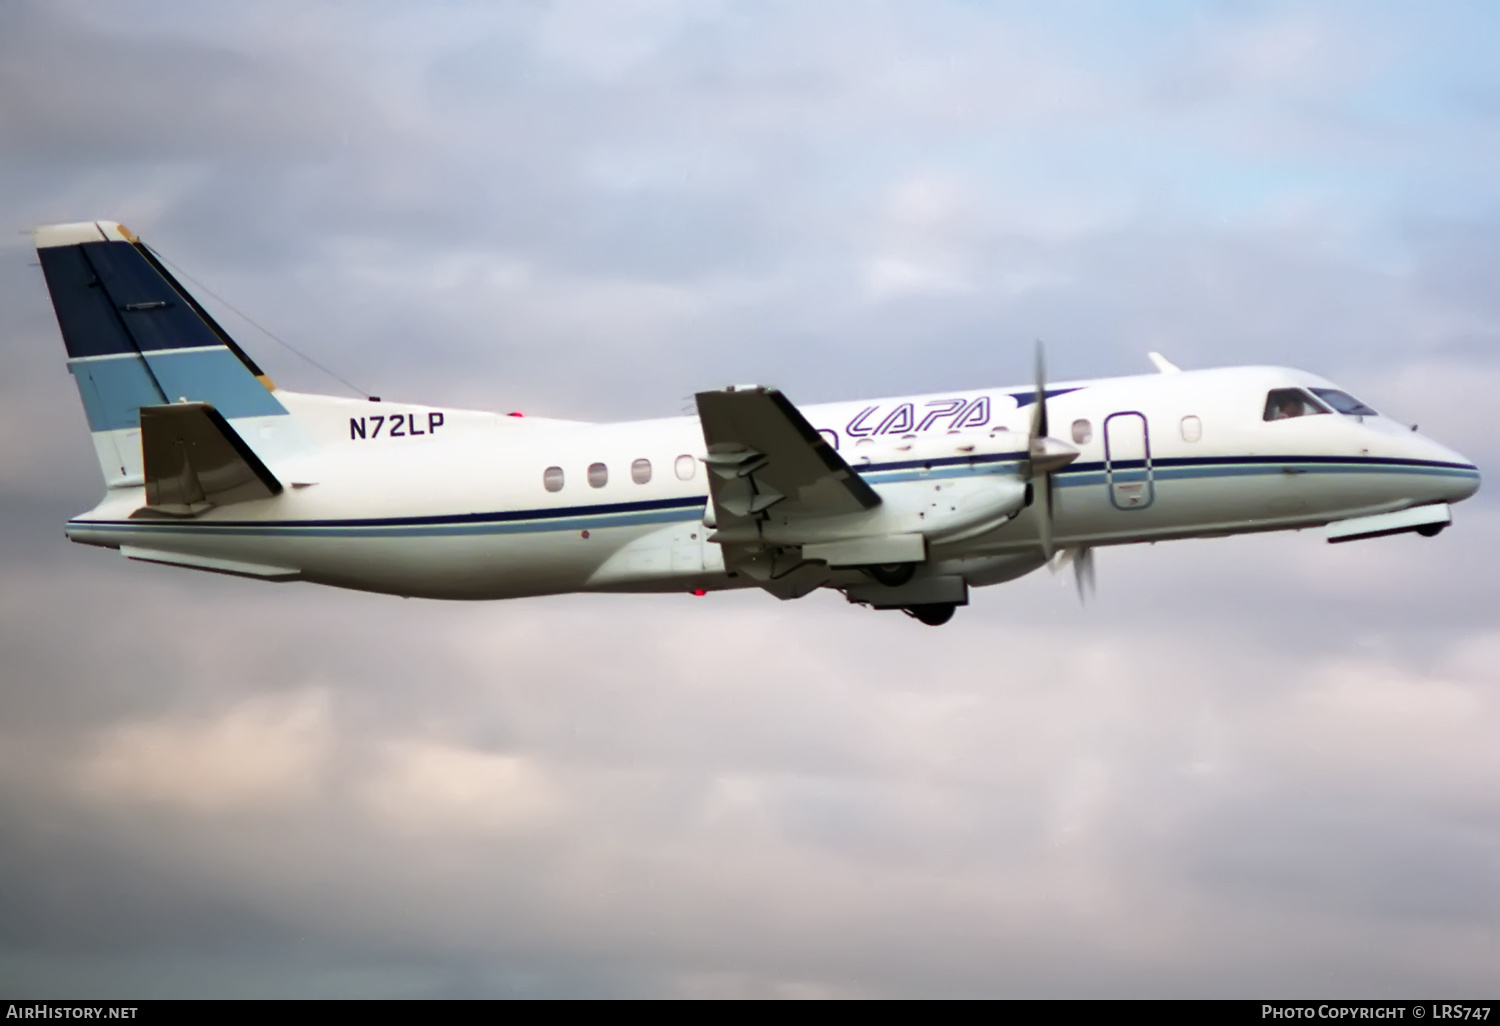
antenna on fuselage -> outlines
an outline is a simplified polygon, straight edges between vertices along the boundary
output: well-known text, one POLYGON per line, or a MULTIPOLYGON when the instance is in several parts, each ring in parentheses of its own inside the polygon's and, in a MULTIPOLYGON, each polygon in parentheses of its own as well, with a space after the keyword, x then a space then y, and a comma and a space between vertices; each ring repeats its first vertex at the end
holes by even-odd
POLYGON ((1153 351, 1147 354, 1148 358, 1160 373, 1165 374, 1170 374, 1181 373, 1181 368, 1177 366, 1168 360, 1160 353, 1153 351))
POLYGON ((373 401, 378 401, 378 397, 372 395, 274 333, 174 263, 153 247, 140 243, 143 247, 162 264, 170 268, 180 277, 190 282, 200 291, 211 297, 245 322, 297 357, 356 393, 373 401))

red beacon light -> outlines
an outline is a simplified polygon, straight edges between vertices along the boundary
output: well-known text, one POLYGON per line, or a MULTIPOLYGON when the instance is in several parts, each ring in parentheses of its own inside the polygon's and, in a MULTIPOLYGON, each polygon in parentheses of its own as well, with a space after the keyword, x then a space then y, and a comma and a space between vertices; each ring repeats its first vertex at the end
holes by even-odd
POLYGON ((510 417, 521 418, 525 415, 519 411, 513 411, 507 414, 510 417))
POLYGON ((696 597, 702 597, 706 595, 706 590, 702 588, 696 588, 690 593, 696 597))

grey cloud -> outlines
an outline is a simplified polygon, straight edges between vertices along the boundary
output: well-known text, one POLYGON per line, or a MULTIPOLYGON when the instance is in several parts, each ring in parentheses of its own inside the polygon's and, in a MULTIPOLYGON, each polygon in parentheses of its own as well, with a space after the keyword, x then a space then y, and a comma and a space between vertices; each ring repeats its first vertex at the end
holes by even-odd
MULTIPOLYGON (((872 628, 871 614, 822 604, 794 611, 733 595, 721 606, 684 599, 586 599, 464 608, 153 573, 99 552, 53 586, 58 593, 99 596, 74 614, 145 638, 82 652, 78 669, 17 681, 23 694, 46 680, 68 681, 50 700, 65 708, 104 684, 133 707, 54 722, 71 741, 30 750, 25 772, 8 758, 9 819, 30 851, 61 851, 67 858, 12 858, 12 922, 45 924, 64 959, 88 936, 107 951, 131 917, 144 914, 159 960, 133 986, 180 963, 187 942, 258 965, 295 936, 319 968, 263 980, 290 993, 342 965, 396 965, 396 977, 447 992, 503 992, 520 964, 544 993, 711 988, 812 986, 856 993, 1102 993, 1395 992, 1483 979, 1470 938, 1495 912, 1475 897, 1491 890, 1494 804, 1482 770, 1468 781, 1431 760, 1436 748, 1463 749, 1494 728, 1493 696, 1463 663, 1392 659, 1395 688, 1452 680, 1472 714, 1404 723, 1380 704, 1351 709, 1363 682, 1336 661, 1360 646, 1346 636, 1305 653, 1266 641, 1264 616, 1242 624, 1211 610, 1164 629, 1131 616, 1129 605, 1182 609, 1139 589, 1194 593, 1199 574, 1161 552, 1151 568, 1105 578, 1107 601, 1080 612, 1067 590, 1037 578, 986 595, 939 650, 872 628), (261 693, 295 697, 309 687, 328 690, 330 762, 282 802, 202 811, 119 790, 105 807, 72 784, 95 739, 122 723, 213 723, 261 693), (521 758, 545 776, 562 804, 522 821, 495 820, 501 790, 465 797, 489 759, 521 758), (437 776, 411 762, 411 741, 464 755, 468 782, 437 776), (751 662, 714 661, 724 632, 770 640, 751 662), (101 893, 88 933, 67 923, 61 895, 101 893), (1424 960, 1408 940, 1414 923, 1457 955, 1442 965, 1424 960), (146 647, 164 610, 175 627, 164 661, 146 647), (1360 721, 1373 714, 1408 735, 1399 747, 1360 721), (238 638, 255 638, 254 655, 225 659, 238 638), (1362 759, 1378 769, 1371 779, 1344 772, 1362 759), (124 607, 115 587, 151 596, 124 607), (1365 934, 1363 957, 1348 946, 1353 930, 1365 934)), ((1290 538, 1221 543, 1265 564, 1268 577, 1295 577, 1301 556, 1290 538)), ((1307 590, 1279 616, 1328 624, 1323 596, 1307 590)), ((1367 630, 1393 630, 1407 614, 1388 603, 1367 609, 1367 630)), ((52 647, 23 621, 5 650, 52 647)), ((9 697, 11 733, 44 727, 9 697)), ((56 609, 38 577, 17 588, 56 609)), ((1255 581, 1232 569, 1224 586, 1256 592, 1255 581)))
POLYGON ((338 95, 336 82, 315 74, 311 62, 266 56, 228 41, 190 43, 157 33, 110 31, 92 25, 86 8, 7 4, 0 32, 0 133, 9 161, 84 161, 97 165, 115 162, 209 159, 258 162, 292 153, 314 152, 340 137, 340 124, 358 104, 354 97, 338 95))
MULTIPOLYGON (((1471 994, 1488 987, 1496 964, 1493 559, 1500 528, 1486 492, 1443 535, 1329 547, 1310 532, 1102 551, 1099 600, 1080 608, 1069 583, 1040 574, 990 591, 941 633, 820 596, 785 605, 760 595, 566 598, 450 606, 180 573, 63 542, 60 523, 96 497, 95 467, 39 277, 20 238, 0 250, 0 815, 0 990, 25 993, 426 995, 1471 994)), ((1255 79, 1224 80, 1187 113, 1162 102, 1149 75, 1081 58, 1056 26, 983 12, 648 9, 542 7, 429 15, 393 4, 374 18, 318 7, 278 32, 278 14, 8 7, 0 108, 0 178, 13 227, 52 217, 120 216, 211 288, 361 384, 390 396, 595 417, 671 415, 697 387, 768 379, 802 402, 1026 379, 1038 334, 1059 377, 1143 371, 1147 348, 1189 365, 1283 361, 1333 376, 1487 465, 1497 453, 1485 415, 1495 311, 1482 264, 1495 230, 1483 217, 1443 223, 1419 195, 1366 223, 1348 210, 1217 220, 1163 189, 1171 168, 1111 153, 1121 125, 1188 147, 1204 119, 1310 159, 1309 121, 1273 104, 1246 114, 1255 79), (65 89, 37 91, 37 70, 70 62, 82 69, 65 89), (1365 237, 1400 238, 1398 260, 1363 252, 1365 237), (1074 173, 1117 158, 1120 175, 1074 173)), ((224 321, 284 386, 322 390, 317 375, 225 312, 224 321)), ((1403 143, 1367 123, 1338 124, 1374 161, 1403 143)), ((1358 62, 1313 84, 1353 90, 1358 62)))

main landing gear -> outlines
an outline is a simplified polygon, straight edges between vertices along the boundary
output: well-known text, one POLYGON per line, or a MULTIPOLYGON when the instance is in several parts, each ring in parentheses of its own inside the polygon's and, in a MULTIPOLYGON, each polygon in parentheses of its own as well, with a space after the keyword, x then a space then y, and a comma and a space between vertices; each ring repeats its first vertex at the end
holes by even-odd
MULTIPOLYGON (((862 595, 857 598, 851 593, 851 601, 863 601, 880 609, 901 608, 903 612, 926 625, 939 626, 951 620, 957 607, 957 602, 939 602, 917 603, 907 606, 897 606, 891 597, 862 595)), ((866 575, 884 588, 902 588, 912 582, 917 569, 917 563, 896 563, 894 564, 868 565, 861 568, 866 575)), ((911 598, 917 598, 923 589, 917 589, 919 594, 908 593, 911 598)))
POLYGON ((917 563, 894 563, 896 564, 876 565, 864 567, 865 572, 878 583, 888 587, 899 587, 909 582, 914 575, 917 563))
POLYGON ((956 604, 950 603, 938 603, 909 606, 902 610, 906 614, 929 626, 937 626, 945 624, 952 618, 957 608, 956 604))

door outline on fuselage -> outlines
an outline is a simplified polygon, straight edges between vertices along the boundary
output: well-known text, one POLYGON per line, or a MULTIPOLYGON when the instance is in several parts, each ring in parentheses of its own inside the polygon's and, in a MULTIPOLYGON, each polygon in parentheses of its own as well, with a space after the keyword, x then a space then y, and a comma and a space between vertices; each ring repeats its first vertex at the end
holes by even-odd
MULTIPOLYGON (((1149 433, 1149 424, 1144 414, 1138 411, 1121 411, 1106 416, 1103 426, 1103 434, 1107 488, 1111 506, 1122 511, 1142 510, 1154 504, 1154 476, 1149 433), (1138 437, 1143 455, 1141 467, 1122 466, 1117 470, 1113 456, 1111 433, 1112 422, 1120 418, 1135 418, 1139 426, 1139 435, 1135 436, 1133 427, 1125 427, 1123 421, 1115 430, 1133 432, 1129 437, 1132 442, 1138 437), (1139 485, 1145 485, 1138 493, 1133 491, 1139 485), (1139 495, 1135 501, 1129 501, 1132 494, 1139 495)), ((1134 463, 1133 459, 1121 459, 1122 464, 1134 463)))

